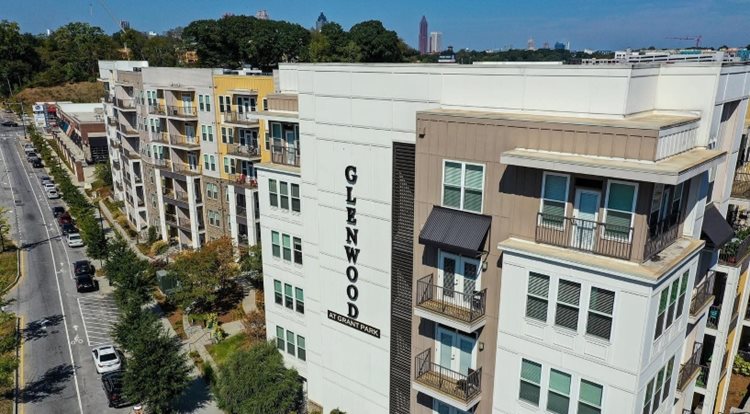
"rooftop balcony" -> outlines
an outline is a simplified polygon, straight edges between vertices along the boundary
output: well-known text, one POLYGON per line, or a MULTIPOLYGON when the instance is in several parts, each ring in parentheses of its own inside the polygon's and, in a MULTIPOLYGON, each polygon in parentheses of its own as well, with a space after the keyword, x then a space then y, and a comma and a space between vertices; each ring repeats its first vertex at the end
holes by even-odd
POLYGON ((183 118, 187 119, 192 118, 197 118, 197 108, 193 106, 167 106, 167 115, 171 117, 183 118))
POLYGON ((702 343, 695 343, 693 352, 690 358, 681 366, 678 377, 677 384, 677 392, 683 393, 690 383, 692 383, 697 378, 701 370, 700 359, 702 348, 702 343))
POLYGON ((481 368, 468 370, 467 375, 454 371, 432 361, 432 349, 430 348, 415 356, 415 381, 414 388, 421 392, 441 401, 444 401, 464 411, 468 411, 479 402, 481 394, 481 368))
POLYGON ((293 147, 287 147, 279 145, 271 145, 272 158, 272 162, 276 164, 287 165, 296 167, 300 167, 300 153, 299 148, 293 147))
POLYGON ((733 266, 741 264, 750 252, 750 228, 740 228, 735 230, 735 237, 721 248, 719 260, 722 264, 733 266))
POLYGON ((593 253, 599 255, 626 260, 638 260, 644 262, 652 258, 678 239, 679 233, 679 220, 671 217, 660 222, 652 228, 642 229, 647 237, 642 251, 633 252, 634 228, 569 217, 547 214, 539 212, 537 216, 537 222, 535 234, 535 242, 593 253))
POLYGON ((434 276, 430 274, 417 281, 417 292, 415 314, 423 318, 429 319, 465 332, 473 332, 485 325, 486 295, 486 289, 469 293, 447 289, 434 283, 434 276))

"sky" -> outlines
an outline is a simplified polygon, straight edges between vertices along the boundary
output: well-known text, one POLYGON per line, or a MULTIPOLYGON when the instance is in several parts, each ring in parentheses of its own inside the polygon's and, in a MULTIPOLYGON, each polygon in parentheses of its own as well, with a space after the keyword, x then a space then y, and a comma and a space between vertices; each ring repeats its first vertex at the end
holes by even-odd
POLYGON ((312 28, 320 12, 324 12, 329 21, 337 22, 347 29, 358 22, 372 19, 381 20, 388 29, 394 30, 410 45, 417 47, 419 22, 423 14, 427 17, 430 31, 443 32, 443 47, 466 48, 481 50, 511 47, 525 48, 529 38, 533 38, 538 48, 546 42, 553 46, 556 41, 570 42, 572 49, 619 50, 630 47, 686 47, 694 45, 694 41, 668 38, 701 35, 703 46, 745 46, 750 44, 750 0, 452 0, 288 0, 284 1, 222 0, 0 0, 0 18, 18 22, 24 32, 41 33, 73 21, 84 21, 100 27, 110 34, 117 29, 116 21, 127 19, 135 30, 160 32, 170 28, 186 25, 193 20, 220 17, 226 13, 254 15, 257 10, 266 9, 272 19, 290 21, 312 28))

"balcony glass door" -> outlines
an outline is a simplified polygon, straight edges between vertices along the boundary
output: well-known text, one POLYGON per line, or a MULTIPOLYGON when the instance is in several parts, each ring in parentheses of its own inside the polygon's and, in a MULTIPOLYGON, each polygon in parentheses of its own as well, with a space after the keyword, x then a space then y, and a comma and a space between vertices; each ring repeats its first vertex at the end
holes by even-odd
POLYGON ((589 251, 594 250, 596 225, 598 217, 598 212, 600 201, 600 192, 589 190, 577 189, 576 192, 574 210, 574 224, 572 234, 572 245, 576 248, 589 251))
POLYGON ((439 254, 439 277, 438 284, 443 287, 443 296, 450 298, 454 301, 457 306, 466 307, 470 307, 474 292, 479 290, 479 260, 461 256, 442 251, 439 254))
POLYGON ((184 94, 181 96, 183 109, 183 114, 189 115, 192 114, 192 96, 189 94, 184 94))
POLYGON ((472 352, 474 348, 475 340, 468 336, 438 326, 437 334, 438 342, 438 349, 436 354, 438 358, 437 362, 441 367, 446 368, 464 375, 468 375, 469 370, 473 365, 472 352))
POLYGON ((187 141, 193 143, 195 142, 195 129, 193 125, 186 123, 184 124, 184 128, 186 139, 187 141))
POLYGON ((188 153, 187 155, 187 159, 189 167, 192 170, 196 170, 197 168, 198 159, 196 155, 193 153, 188 153))

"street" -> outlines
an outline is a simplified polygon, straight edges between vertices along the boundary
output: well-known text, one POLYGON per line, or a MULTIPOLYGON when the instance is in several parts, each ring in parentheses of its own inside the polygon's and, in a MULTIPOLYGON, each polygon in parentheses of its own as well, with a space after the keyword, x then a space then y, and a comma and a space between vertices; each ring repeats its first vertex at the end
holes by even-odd
MULTIPOLYGON (((23 129, 0 127, 0 204, 11 211, 9 221, 13 228, 12 236, 27 247, 22 255, 23 276, 17 285, 5 297, 14 301, 8 308, 22 318, 23 337, 21 383, 22 391, 20 413, 91 413, 126 412, 128 408, 117 410, 109 408, 99 377, 95 370, 90 352, 91 347, 110 342, 110 329, 117 318, 117 310, 112 299, 100 292, 80 294, 76 292, 71 263, 85 258, 85 248, 68 248, 51 213, 51 205, 65 205, 61 200, 48 200, 41 189, 38 177, 47 173, 42 169, 32 169, 22 156, 23 129)), ((104 280, 100 280, 102 287, 108 283, 104 280)))

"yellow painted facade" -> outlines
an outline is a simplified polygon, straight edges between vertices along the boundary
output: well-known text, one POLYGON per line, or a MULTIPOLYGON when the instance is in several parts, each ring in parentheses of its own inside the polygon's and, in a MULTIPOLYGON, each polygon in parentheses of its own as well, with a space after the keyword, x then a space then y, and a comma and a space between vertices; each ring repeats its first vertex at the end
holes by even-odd
MULTIPOLYGON (((234 132, 233 136, 236 143, 239 138, 238 129, 235 125, 229 125, 224 122, 224 114, 219 110, 220 106, 219 97, 232 96, 232 110, 236 111, 237 96, 243 96, 243 94, 232 93, 233 90, 248 90, 256 92, 256 110, 262 110, 263 101, 266 96, 274 92, 274 86, 273 77, 269 75, 214 75, 213 80, 214 88, 213 109, 216 116, 216 127, 215 135, 218 140, 219 160, 218 159, 222 179, 230 179, 229 175, 224 170, 223 161, 229 150, 229 145, 222 142, 222 127, 227 128, 233 128, 234 132)), ((271 157, 270 152, 266 149, 264 144, 265 130, 264 123, 259 121, 258 130, 258 147, 260 151, 261 162, 265 162, 270 161, 271 157)))
MULTIPOLYGON (((726 393, 725 389, 729 386, 732 376, 733 359, 726 361, 726 366, 721 367, 722 376, 719 382, 716 395, 722 398, 726 398, 726 393)), ((738 322, 733 330, 727 334, 726 348, 729 352, 736 346, 735 339, 738 333, 742 328, 742 323, 738 322)), ((744 289, 750 272, 746 269, 739 277, 737 293, 741 299, 745 294, 744 289)), ((714 409, 714 414, 720 414, 724 411, 720 410, 722 405, 721 401, 717 400, 714 409)), ((739 317, 740 322, 744 317, 744 309, 739 309, 739 317)), ((726 412, 726 407, 724 407, 726 412)))

